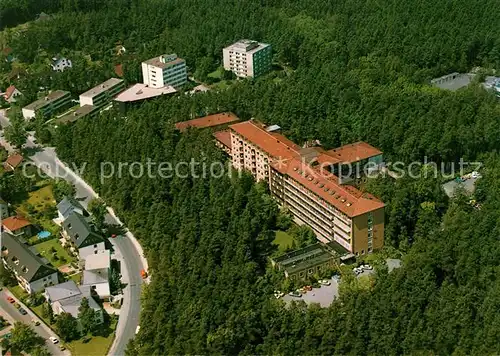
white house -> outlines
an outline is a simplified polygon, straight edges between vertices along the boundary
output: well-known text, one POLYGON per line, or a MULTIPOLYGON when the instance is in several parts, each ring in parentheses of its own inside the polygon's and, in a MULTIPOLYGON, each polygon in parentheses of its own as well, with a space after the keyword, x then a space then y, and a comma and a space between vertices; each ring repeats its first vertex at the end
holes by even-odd
POLYGON ((176 87, 184 85, 187 81, 187 72, 185 60, 179 57, 175 54, 171 54, 169 55, 162 55, 142 62, 143 83, 153 88, 161 88, 167 86, 171 86, 176 87))
POLYGON ((71 249, 75 255, 78 255, 80 260, 85 260, 88 256, 99 253, 99 251, 105 250, 104 238, 97 233, 93 225, 89 223, 85 217, 76 212, 72 212, 62 223, 62 236, 71 244, 71 249))
POLYGON ((20 287, 30 294, 36 293, 42 291, 47 287, 58 283, 58 279, 57 270, 48 265, 46 261, 34 253, 35 249, 30 247, 22 242, 19 238, 15 237, 8 233, 4 232, 1 235, 1 254, 3 263, 6 268, 12 271, 16 278, 20 287))
MULTIPOLYGON (((48 303, 50 303, 53 311, 56 316, 64 312, 69 313, 78 320, 79 308, 84 297, 88 299, 89 307, 96 311, 96 319, 100 324, 104 321, 103 316, 103 312, 101 308, 91 296, 91 291, 88 287, 82 286, 77 286, 74 281, 72 280, 62 283, 46 288, 45 293, 45 297, 48 303)), ((78 328, 81 328, 80 323, 78 328)))
POLYGON ((100 250, 97 254, 89 255, 85 260, 85 269, 83 272, 83 276, 82 285, 89 286, 92 292, 98 295, 100 299, 108 299, 111 295, 110 290, 109 279, 111 262, 110 251, 108 250, 100 250))
POLYGON ((72 61, 64 57, 60 57, 60 58, 55 57, 52 59, 52 63, 51 66, 53 70, 54 71, 58 71, 63 72, 64 70, 68 68, 72 68, 72 61))

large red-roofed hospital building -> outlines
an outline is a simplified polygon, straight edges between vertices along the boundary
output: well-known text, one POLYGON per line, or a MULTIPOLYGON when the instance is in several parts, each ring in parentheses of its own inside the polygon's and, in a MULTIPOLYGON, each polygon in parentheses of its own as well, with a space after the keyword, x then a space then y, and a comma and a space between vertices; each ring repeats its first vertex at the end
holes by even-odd
POLYGON ((356 172, 356 167, 378 169, 382 163, 382 152, 363 141, 326 151, 320 147, 301 148, 281 134, 270 130, 260 123, 252 120, 229 125, 229 130, 231 137, 230 146, 225 142, 224 147, 229 147, 232 164, 236 169, 243 169, 251 172, 258 181, 264 180, 269 183, 270 191, 280 206, 286 206, 297 222, 310 226, 319 240, 325 243, 336 242, 350 252, 357 255, 362 255, 383 247, 384 241, 384 203, 373 196, 345 183, 351 179, 349 167, 356 172))

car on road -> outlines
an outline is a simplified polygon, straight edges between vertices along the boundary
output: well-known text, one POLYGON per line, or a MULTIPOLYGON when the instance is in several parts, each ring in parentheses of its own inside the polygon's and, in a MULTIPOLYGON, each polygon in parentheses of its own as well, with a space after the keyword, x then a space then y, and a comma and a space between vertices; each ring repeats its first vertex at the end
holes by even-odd
POLYGON ((56 344, 60 341, 58 339, 52 336, 50 338, 49 336, 49 340, 54 344, 56 344))
POLYGON ((331 282, 329 280, 325 279, 321 280, 320 279, 320 284, 323 285, 327 286, 331 285, 331 282))
POLYGON ((32 323, 36 326, 39 326, 40 324, 40 322, 38 320, 34 319, 32 319, 32 323))
POLYGON ((289 295, 293 297, 301 297, 302 295, 299 290, 296 290, 289 293, 289 295))
POLYGON ((8 298, 7 296, 7 301, 12 304, 15 303, 14 297, 13 299, 10 295, 8 298))
POLYGON ((66 349, 63 345, 59 345, 59 349, 62 351, 65 351, 66 349))
POLYGON ((20 304, 18 303, 14 303, 14 307, 17 309, 21 308, 20 304))
POLYGON ((23 315, 27 315, 27 311, 23 308, 19 308, 19 312, 23 315))

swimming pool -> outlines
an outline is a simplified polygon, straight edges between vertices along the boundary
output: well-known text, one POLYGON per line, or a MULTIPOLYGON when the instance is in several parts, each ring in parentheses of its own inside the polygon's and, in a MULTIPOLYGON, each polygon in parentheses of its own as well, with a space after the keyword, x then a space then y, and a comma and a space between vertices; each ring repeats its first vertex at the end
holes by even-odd
POLYGON ((39 239, 43 239, 47 238, 51 236, 51 233, 48 231, 42 231, 37 234, 37 235, 39 239))

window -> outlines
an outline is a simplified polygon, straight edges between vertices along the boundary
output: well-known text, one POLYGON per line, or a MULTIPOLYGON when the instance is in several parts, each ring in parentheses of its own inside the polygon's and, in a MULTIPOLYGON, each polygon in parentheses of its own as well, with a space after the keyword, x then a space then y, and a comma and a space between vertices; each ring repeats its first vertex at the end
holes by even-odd
POLYGON ((308 270, 308 274, 313 274, 314 272, 312 268, 311 268, 308 270))
POLYGON ((99 252, 96 250, 95 249, 94 254, 97 254, 99 252))
POLYGON ((304 272, 300 272, 299 275, 300 277, 304 277, 304 272))
POLYGON ((72 225, 70 224, 68 224, 68 229, 71 229, 72 227, 72 225))
POLYGON ((97 248, 97 244, 93 244, 95 245, 92 247, 97 248))

